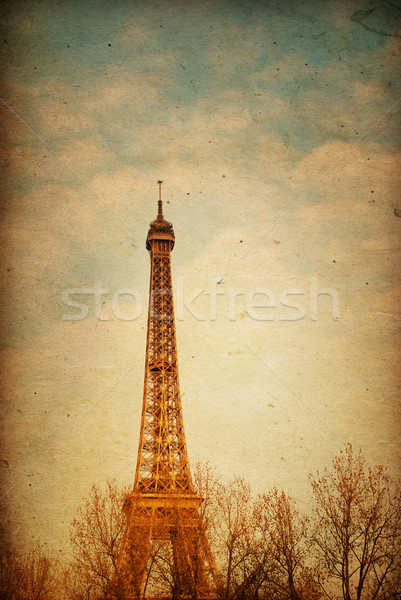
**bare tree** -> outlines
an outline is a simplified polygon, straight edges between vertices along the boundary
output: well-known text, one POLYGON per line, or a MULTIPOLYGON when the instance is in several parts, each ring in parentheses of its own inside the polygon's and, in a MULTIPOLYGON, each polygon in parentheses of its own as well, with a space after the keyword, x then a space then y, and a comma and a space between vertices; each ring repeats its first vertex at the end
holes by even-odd
POLYGON ((312 538, 315 545, 321 584, 329 598, 342 598, 346 600, 374 600, 396 598, 392 595, 394 583, 400 580, 401 562, 400 558, 401 538, 401 496, 400 489, 393 489, 392 483, 384 468, 380 465, 373 468, 368 467, 360 451, 355 454, 349 444, 333 461, 331 466, 310 479, 316 504, 316 521, 312 538), (330 586, 337 581, 341 585, 341 593, 333 593, 330 586))
POLYGON ((38 545, 29 552, 25 553, 14 551, 3 551, 0 556, 0 600, 55 600, 60 597, 59 593, 60 581, 60 568, 58 562, 47 553, 38 545))
POLYGON ((268 598, 274 598, 278 600, 317 600, 323 596, 314 583, 311 572, 306 563, 308 554, 307 539, 308 520, 300 515, 295 506, 295 502, 283 491, 273 488, 269 493, 260 495, 257 504, 257 530, 259 537, 259 560, 264 571, 264 581, 262 590, 268 598))
POLYGON ((90 495, 79 509, 71 525, 71 541, 74 560, 71 567, 79 578, 79 586, 75 580, 71 583, 78 589, 85 588, 88 597, 104 596, 118 599, 119 595, 117 572, 117 563, 122 539, 126 525, 126 516, 123 506, 128 490, 118 488, 115 482, 108 482, 105 491, 93 485, 90 495))
POLYGON ((209 536, 213 534, 214 525, 217 508, 217 498, 221 489, 222 482, 220 474, 217 473, 215 467, 208 462, 205 463, 197 462, 193 471, 193 479, 196 490, 203 499, 200 510, 204 526, 209 536))
POLYGON ((195 470, 194 480, 199 492, 204 499, 201 509, 208 539, 221 576, 221 598, 228 600, 248 598, 250 588, 255 588, 260 573, 259 566, 255 561, 257 538, 256 540, 255 500, 251 492, 250 486, 240 477, 236 477, 229 484, 224 484, 213 468, 208 465, 197 464, 195 470))
POLYGON ((72 561, 72 563, 63 568, 60 577, 60 588, 58 598, 57 600, 91 600, 96 597, 92 593, 93 589, 93 585, 90 580, 84 578, 82 572, 76 567, 76 563, 72 561))
POLYGON ((306 565, 308 552, 306 543, 307 521, 300 516, 292 499, 276 489, 255 499, 248 484, 243 479, 238 477, 225 486, 211 465, 197 464, 195 470, 195 482, 205 501, 203 506, 204 518, 208 535, 224 584, 220 598, 235 600, 255 599, 282 600, 317 600, 323 597, 314 582, 311 571, 306 565))

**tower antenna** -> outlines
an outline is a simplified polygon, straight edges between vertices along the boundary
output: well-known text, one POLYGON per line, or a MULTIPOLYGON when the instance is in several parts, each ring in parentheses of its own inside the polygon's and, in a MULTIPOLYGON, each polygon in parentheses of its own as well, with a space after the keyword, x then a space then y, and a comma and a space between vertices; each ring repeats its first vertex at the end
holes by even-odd
POLYGON ((163 215, 163 211, 161 193, 161 188, 163 181, 159 180, 158 183, 159 187, 159 191, 158 210, 158 215, 157 219, 159 220, 163 220, 164 219, 163 215))

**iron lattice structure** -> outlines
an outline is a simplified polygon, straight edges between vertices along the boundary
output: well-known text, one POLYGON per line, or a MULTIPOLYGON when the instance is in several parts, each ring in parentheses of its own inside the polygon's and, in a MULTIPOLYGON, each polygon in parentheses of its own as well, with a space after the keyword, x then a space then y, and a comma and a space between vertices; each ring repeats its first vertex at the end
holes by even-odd
POLYGON ((146 245, 150 253, 151 267, 143 406, 137 464, 133 491, 126 500, 127 527, 123 541, 117 571, 116 587, 124 600, 136 600, 142 598, 165 598, 213 600, 218 597, 219 577, 208 543, 200 511, 202 498, 194 492, 186 446, 179 382, 170 257, 175 241, 173 226, 163 218, 161 195, 161 182, 159 182, 158 218, 150 224, 146 245), (157 580, 149 585, 151 572, 155 565, 163 565, 157 580))

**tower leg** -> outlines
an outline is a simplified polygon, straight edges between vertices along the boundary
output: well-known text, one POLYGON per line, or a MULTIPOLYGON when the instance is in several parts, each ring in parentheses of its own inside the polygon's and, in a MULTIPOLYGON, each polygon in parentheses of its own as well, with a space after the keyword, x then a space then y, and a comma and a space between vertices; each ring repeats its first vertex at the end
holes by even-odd
POLYGON ((147 567, 151 553, 152 531, 152 518, 143 519, 144 515, 137 514, 135 515, 130 515, 129 524, 122 545, 120 556, 120 561, 117 571, 116 585, 118 590, 119 598, 121 593, 121 600, 138 600, 145 597, 147 574, 147 567))
POLYGON ((121 552, 116 583, 121 582, 122 600, 141 600, 145 598, 192 600, 216 600, 219 585, 217 570, 214 563, 198 509, 199 498, 195 496, 181 497, 156 497, 150 498, 132 498, 128 516, 127 529, 121 552))

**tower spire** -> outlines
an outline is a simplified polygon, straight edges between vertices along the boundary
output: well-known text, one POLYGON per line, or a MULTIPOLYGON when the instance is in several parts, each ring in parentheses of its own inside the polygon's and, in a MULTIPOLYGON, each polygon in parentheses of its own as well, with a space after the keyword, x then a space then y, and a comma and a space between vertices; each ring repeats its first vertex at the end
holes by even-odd
POLYGON ((158 213, 157 220, 161 221, 164 220, 163 214, 163 210, 161 192, 161 188, 163 181, 159 180, 158 182, 159 188, 159 192, 158 209, 158 213))

